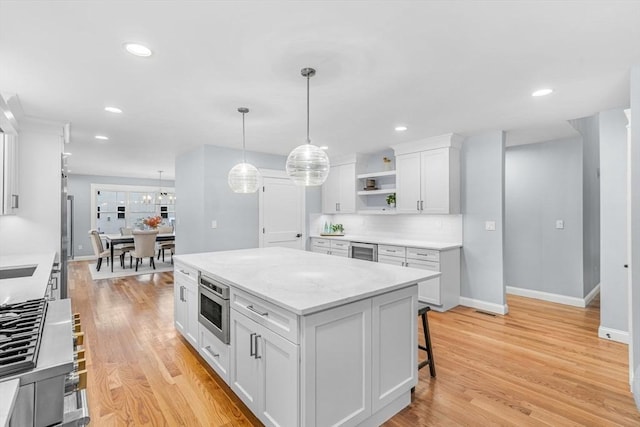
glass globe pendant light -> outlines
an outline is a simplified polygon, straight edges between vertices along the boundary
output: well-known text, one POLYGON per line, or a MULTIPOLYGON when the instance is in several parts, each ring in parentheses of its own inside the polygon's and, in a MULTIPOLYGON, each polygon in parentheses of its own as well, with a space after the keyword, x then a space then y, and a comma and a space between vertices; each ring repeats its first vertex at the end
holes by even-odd
POLYGON ((328 176, 330 167, 329 159, 325 151, 312 144, 309 137, 309 83, 310 77, 314 76, 316 72, 314 68, 302 68, 301 75, 307 78, 307 134, 306 143, 297 147, 291 151, 286 162, 286 172, 295 184, 305 186, 315 186, 322 185, 328 176))
POLYGON ((228 183, 231 189, 236 193, 253 193, 257 191, 259 184, 259 173, 256 167, 246 162, 245 151, 245 114, 249 112, 250 109, 243 107, 238 108, 238 112, 242 113, 243 139, 243 162, 236 165, 229 171, 228 178, 228 183))

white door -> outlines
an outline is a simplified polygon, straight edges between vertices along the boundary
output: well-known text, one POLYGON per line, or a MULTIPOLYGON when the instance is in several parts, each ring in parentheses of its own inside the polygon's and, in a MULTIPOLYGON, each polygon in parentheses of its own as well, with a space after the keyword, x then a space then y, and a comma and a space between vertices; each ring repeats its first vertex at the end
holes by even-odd
POLYGON ((397 198, 396 209, 398 213, 420 213, 419 204, 421 197, 420 179, 421 173, 420 160, 420 153, 413 153, 411 154, 401 155, 396 157, 396 168, 397 174, 396 178, 397 192, 397 198))
POLYGON ((260 217, 259 232, 260 238, 259 247, 277 246, 298 249, 305 249, 304 225, 304 188, 293 183, 283 171, 261 171, 262 177, 262 188, 260 188, 259 205, 260 217))

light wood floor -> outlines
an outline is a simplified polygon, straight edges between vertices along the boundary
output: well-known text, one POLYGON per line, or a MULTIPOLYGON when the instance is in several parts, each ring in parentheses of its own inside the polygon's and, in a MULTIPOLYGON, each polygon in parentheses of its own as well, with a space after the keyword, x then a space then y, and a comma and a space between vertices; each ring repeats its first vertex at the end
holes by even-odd
MULTIPOLYGON (((598 339, 599 311, 598 302, 584 310, 520 297, 509 296, 508 302, 511 312, 508 316, 490 316, 462 306, 443 314, 431 311, 429 318, 438 378, 430 379, 428 367, 422 368, 412 404, 388 422, 385 426, 526 426, 530 425, 573 426, 640 426, 640 417, 628 388, 627 345, 598 339)), ((246 426, 260 424, 173 327, 173 273, 160 273, 93 282, 86 262, 70 262, 69 287, 74 311, 80 313, 86 340, 90 413, 93 426, 147 425, 152 426, 246 426)))

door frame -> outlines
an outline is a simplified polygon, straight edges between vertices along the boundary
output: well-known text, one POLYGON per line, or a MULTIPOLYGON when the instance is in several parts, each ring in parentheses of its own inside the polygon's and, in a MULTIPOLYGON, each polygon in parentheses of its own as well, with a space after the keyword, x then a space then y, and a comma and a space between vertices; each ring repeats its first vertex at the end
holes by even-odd
MULTIPOLYGON (((263 233, 264 223, 263 215, 264 213, 264 178, 272 178, 289 179, 289 177, 284 170, 263 169, 259 169, 260 174, 259 183, 259 222, 258 227, 259 247, 264 247, 264 238, 265 234, 263 233)), ((307 226, 305 219, 306 217, 306 192, 304 188, 301 188, 300 207, 301 216, 300 219, 302 227, 301 233, 302 233, 300 250, 306 250, 307 226)))

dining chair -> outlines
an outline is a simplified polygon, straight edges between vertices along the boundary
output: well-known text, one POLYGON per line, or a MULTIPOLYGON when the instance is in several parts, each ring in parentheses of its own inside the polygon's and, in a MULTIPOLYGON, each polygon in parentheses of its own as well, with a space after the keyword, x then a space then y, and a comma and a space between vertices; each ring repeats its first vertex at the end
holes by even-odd
MULTIPOLYGON (((169 242, 160 242, 155 246, 158 251, 157 256, 158 261, 160 258, 161 253, 162 255, 162 261, 165 262, 165 251, 170 249, 171 255, 171 263, 174 263, 172 258, 173 254, 173 250, 175 249, 175 241, 169 242)), ((173 226, 159 226, 158 229, 159 234, 164 234, 173 233, 174 229, 173 226)))
POLYGON ((150 257, 150 265, 155 270, 154 254, 155 256, 155 243, 158 230, 133 230, 132 232, 134 240, 134 251, 130 253, 130 267, 132 267, 132 261, 135 256, 136 260, 136 271, 138 271, 138 265, 142 262, 143 258, 150 257))
MULTIPOLYGON (((110 251, 109 249, 105 249, 102 243, 102 240, 98 231, 93 229, 88 232, 92 245, 94 252, 94 254, 97 258, 96 270, 100 271, 101 266, 103 257, 107 259, 107 265, 109 265, 110 251)), ((120 256, 120 266, 124 268, 124 252, 119 248, 114 248, 114 256, 120 256)))
MULTIPOLYGON (((124 254, 132 252, 134 249, 134 244, 132 243, 123 243, 121 244, 116 246, 116 248, 120 248, 124 253, 124 254)), ((133 229, 128 227, 120 227, 120 232, 121 236, 132 236, 132 233, 133 229)))

